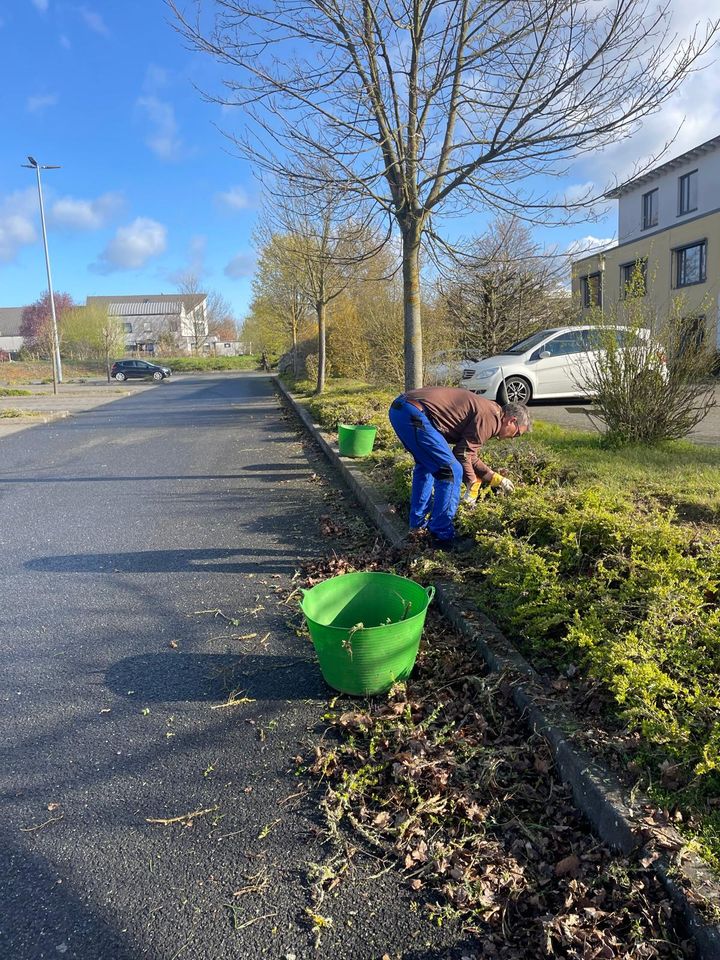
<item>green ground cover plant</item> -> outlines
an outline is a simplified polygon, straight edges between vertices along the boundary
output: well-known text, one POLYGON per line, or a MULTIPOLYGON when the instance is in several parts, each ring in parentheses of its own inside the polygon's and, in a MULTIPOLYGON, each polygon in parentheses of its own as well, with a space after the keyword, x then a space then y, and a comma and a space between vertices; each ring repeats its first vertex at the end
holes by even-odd
POLYGON ((396 447, 397 441, 388 420, 387 413, 391 402, 397 396, 398 390, 382 390, 357 381, 343 379, 332 381, 331 389, 320 395, 314 395, 314 385, 306 381, 297 385, 297 393, 307 396, 306 405, 315 420, 325 430, 336 431, 338 422, 354 425, 371 424, 377 427, 375 450, 384 450, 396 447))
POLYGON ((214 356, 210 357, 196 356, 163 357, 159 362, 170 367, 175 372, 233 371, 238 370, 255 370, 259 368, 259 358, 255 355, 244 355, 240 356, 214 356))
POLYGON ((15 396, 31 396, 33 392, 20 388, 0 387, 0 397, 15 396))
MULTIPOLYGON (((674 811, 712 864, 720 868, 720 630, 720 449, 678 441, 658 445, 607 449, 600 436, 540 423, 521 441, 488 443, 487 462, 508 473, 516 484, 516 492, 508 498, 487 494, 472 511, 462 509, 458 523, 475 538, 477 548, 455 571, 467 593, 511 637, 538 668, 590 682, 601 698, 605 717, 627 746, 626 767, 634 776, 642 774, 656 799, 674 811)), ((344 418, 385 416, 388 394, 344 383, 311 403, 312 412, 328 430, 339 413, 344 418)), ((389 436, 369 473, 371 479, 383 478, 385 492, 399 504, 408 502, 412 461, 389 436)))
POLYGON ((0 419, 12 419, 32 417, 40 417, 45 415, 40 411, 34 411, 22 410, 14 408, 7 408, 3 409, 0 409, 0 419))

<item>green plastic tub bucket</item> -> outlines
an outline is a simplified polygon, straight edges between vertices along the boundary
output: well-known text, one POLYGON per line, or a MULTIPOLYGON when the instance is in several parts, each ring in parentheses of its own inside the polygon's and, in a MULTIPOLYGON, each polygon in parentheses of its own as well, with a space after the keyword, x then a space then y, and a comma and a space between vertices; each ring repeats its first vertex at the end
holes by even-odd
POLYGON ((372 451, 377 430, 375 425, 351 425, 338 423, 338 443, 340 456, 349 457, 363 457, 369 455, 372 451))
POLYGON ((388 573, 370 572, 347 574, 329 579, 304 592, 300 605, 316 650, 321 671, 326 682, 340 692, 356 695, 374 695, 388 690, 394 682, 405 680, 410 674, 415 663, 428 606, 436 592, 433 586, 425 588, 411 580, 388 573))

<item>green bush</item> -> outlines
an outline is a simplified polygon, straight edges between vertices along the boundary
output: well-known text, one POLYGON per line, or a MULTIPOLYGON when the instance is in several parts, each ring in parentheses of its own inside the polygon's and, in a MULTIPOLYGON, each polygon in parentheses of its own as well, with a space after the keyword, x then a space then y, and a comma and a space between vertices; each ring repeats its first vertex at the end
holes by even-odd
POLYGON ((231 371, 236 370, 254 370, 259 368, 259 357, 252 355, 245 355, 241 356, 219 356, 215 357, 187 356, 164 358, 160 362, 170 367, 175 372, 231 371))
MULTIPOLYGON (((608 449, 601 437, 539 423, 530 435, 517 441, 490 441, 483 457, 495 469, 507 472, 517 486, 510 498, 486 492, 473 511, 461 509, 459 525, 475 537, 477 548, 454 573, 464 578, 464 591, 520 646, 536 667, 590 678, 612 727, 632 732, 633 758, 650 769, 658 802, 683 805, 695 818, 690 827, 710 860, 720 867, 720 815, 709 803, 720 786, 720 450, 684 442, 608 449), (662 779, 670 764, 672 781, 662 779)), ((314 416, 329 431, 341 420, 385 426, 384 441, 370 477, 397 505, 409 502, 413 460, 400 447, 389 428, 386 412, 393 394, 345 382, 308 401, 314 416)), ((433 568, 443 567, 443 558, 434 557, 433 568)))
POLYGON ((325 430, 336 431, 338 423, 356 424, 374 424, 377 428, 375 450, 386 450, 398 442, 388 420, 387 411, 396 394, 377 390, 370 388, 355 387, 342 390, 332 390, 318 396, 311 397, 307 402, 307 406, 315 421, 325 430))
POLYGON ((650 506, 638 511, 637 504, 603 490, 553 486, 536 482, 518 489, 512 498, 484 498, 466 521, 477 540, 483 577, 473 586, 479 602, 502 627, 517 638, 536 663, 549 663, 561 668, 572 663, 600 683, 627 728, 640 732, 651 755, 655 747, 685 768, 687 780, 707 778, 707 789, 718 789, 720 781, 720 545, 713 537, 689 539, 687 530, 676 523, 673 511, 650 506))
POLYGON ((0 387, 0 396, 31 396, 33 392, 24 389, 14 388, 0 387))

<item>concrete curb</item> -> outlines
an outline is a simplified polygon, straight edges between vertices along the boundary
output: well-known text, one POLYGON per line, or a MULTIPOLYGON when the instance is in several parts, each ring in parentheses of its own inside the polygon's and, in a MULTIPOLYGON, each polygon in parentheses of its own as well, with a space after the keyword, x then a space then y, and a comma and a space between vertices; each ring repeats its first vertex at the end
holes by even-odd
MULTIPOLYGON (((662 853, 658 858, 652 847, 652 840, 658 841, 659 848, 682 848, 683 840, 672 826, 650 826, 637 812, 643 798, 631 801, 618 779, 572 742, 572 724, 552 704, 540 678, 531 666, 491 621, 479 612, 468 613, 452 585, 440 584, 435 586, 438 607, 457 631, 476 644, 491 671, 510 675, 514 701, 533 729, 544 736, 550 744, 561 778, 571 788, 576 805, 591 823, 601 839, 614 849, 642 860, 646 858, 683 918, 689 932, 695 941, 699 960, 720 960, 720 925, 706 923, 695 903, 720 905, 720 886, 702 860, 692 853, 684 852, 678 859, 662 853)), ((346 485, 365 510, 371 520, 390 543, 397 546, 405 539, 406 529, 390 506, 379 502, 365 483, 362 473, 353 462, 339 455, 336 443, 315 424, 307 410, 295 400, 280 379, 275 377, 278 391, 340 474, 346 485)))

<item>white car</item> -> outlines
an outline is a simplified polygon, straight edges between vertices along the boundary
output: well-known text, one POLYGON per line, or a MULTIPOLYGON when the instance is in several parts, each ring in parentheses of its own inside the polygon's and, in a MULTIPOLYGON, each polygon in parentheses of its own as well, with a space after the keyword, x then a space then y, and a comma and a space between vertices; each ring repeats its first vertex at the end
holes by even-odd
MULTIPOLYGON (((465 367, 459 386, 496 401, 503 379, 509 402, 527 403, 533 399, 569 398, 588 396, 583 389, 583 379, 591 373, 590 356, 600 348, 596 328, 591 326, 578 326, 546 329, 519 341, 502 354, 487 358, 465 367)), ((635 332, 623 327, 614 327, 618 345, 622 346, 624 337, 635 336, 635 332)), ((649 337, 649 331, 642 330, 640 335, 649 337)))

